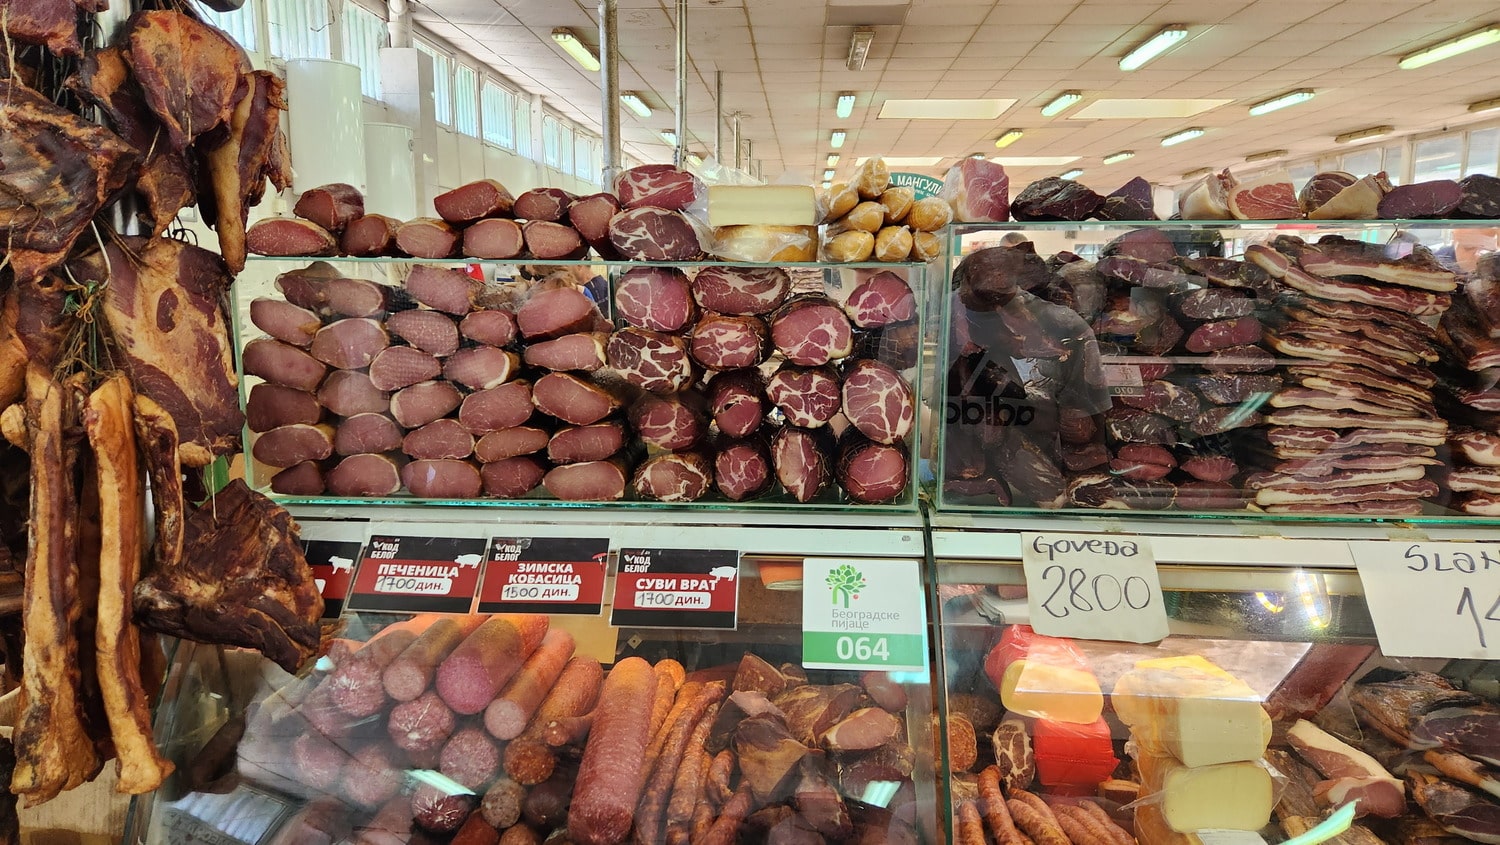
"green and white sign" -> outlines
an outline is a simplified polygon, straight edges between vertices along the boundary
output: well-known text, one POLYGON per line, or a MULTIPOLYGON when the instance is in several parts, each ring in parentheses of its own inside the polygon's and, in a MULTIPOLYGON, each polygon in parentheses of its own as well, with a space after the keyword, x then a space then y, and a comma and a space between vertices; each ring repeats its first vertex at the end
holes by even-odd
POLYGON ((891 172, 890 177, 890 186, 895 187, 910 187, 914 189, 915 199, 923 199, 936 196, 941 192, 943 185, 943 180, 928 175, 906 172, 891 172))
POLYGON ((926 619, 919 565, 917 560, 864 560, 811 558, 804 560, 803 597, 803 666, 812 669, 923 671, 927 670, 926 619))

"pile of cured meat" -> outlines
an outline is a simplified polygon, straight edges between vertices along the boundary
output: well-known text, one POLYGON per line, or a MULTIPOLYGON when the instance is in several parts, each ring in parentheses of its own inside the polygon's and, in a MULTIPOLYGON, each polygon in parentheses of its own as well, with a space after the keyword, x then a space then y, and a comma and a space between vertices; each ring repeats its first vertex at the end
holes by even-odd
POLYGON ((687 673, 678 661, 623 657, 606 671, 596 659, 574 654, 574 638, 540 616, 422 616, 387 627, 365 645, 338 640, 316 670, 274 691, 224 732, 242 740, 210 743, 192 767, 206 801, 226 783, 244 780, 303 797, 318 809, 299 818, 304 833, 338 841, 412 843, 450 836, 458 845, 540 843, 560 832, 579 845, 671 842, 722 845, 738 842, 916 842, 915 755, 907 734, 907 692, 884 673, 866 673, 860 683, 812 684, 799 666, 775 666, 748 652, 739 663, 687 673))
POLYGON ((1109 195, 1100 195, 1075 181, 1050 176, 1029 185, 1011 201, 1009 178, 1002 165, 982 158, 967 158, 951 167, 946 175, 941 197, 951 205, 954 221, 962 223, 1002 222, 1012 219, 1023 221, 1081 221, 1091 219, 1106 221, 1145 221, 1158 219, 1154 211, 1151 185, 1142 178, 1134 178, 1109 195))
POLYGON ((833 184, 818 200, 824 227, 823 256, 829 261, 847 263, 873 260, 883 262, 932 261, 941 255, 943 244, 939 232, 952 221, 952 209, 947 201, 936 196, 916 200, 914 188, 891 185, 888 168, 881 158, 871 158, 861 165, 850 182, 833 184))
POLYGON ((822 293, 791 295, 791 280, 782 269, 706 265, 690 269, 644 265, 628 269, 612 283, 616 329, 565 273, 529 286, 485 284, 452 267, 414 265, 401 288, 343 276, 323 262, 278 277, 282 298, 260 298, 251 303, 251 321, 269 336, 250 341, 243 350, 244 372, 265 381, 250 388, 246 406, 254 460, 276 470, 269 488, 284 495, 389 496, 404 490, 422 498, 524 497, 539 488, 564 501, 608 501, 631 497, 681 503, 700 499, 887 502, 906 494, 912 471, 907 443, 915 421, 915 397, 905 371, 916 366, 916 298, 904 279, 889 270, 867 275, 838 302, 822 293))
POLYGON ((287 512, 237 481, 211 497, 201 481, 205 467, 238 450, 242 421, 228 320, 224 308, 234 266, 242 262, 246 209, 261 198, 267 178, 280 185, 287 170, 279 124, 280 84, 270 73, 252 71, 243 51, 223 33, 177 11, 141 11, 132 16, 109 47, 84 51, 77 33, 79 11, 99 11, 104 3, 7 4, 0 17, 9 56, 0 65, 0 428, 5 491, 0 507, 7 561, 25 577, 19 628, 6 634, 6 671, 21 689, 9 790, 36 805, 92 779, 115 757, 120 792, 143 793, 156 788, 173 767, 154 746, 150 707, 164 674, 155 632, 260 650, 290 670, 317 650, 322 603, 287 512), (181 208, 195 202, 219 231, 223 256, 162 235, 181 208), (126 217, 147 236, 116 232, 108 206, 121 199, 126 217), (96 108, 107 126, 82 118, 85 106, 96 108), (155 535, 148 531, 147 481, 155 535))
POLYGON ((1475 276, 1465 280, 1461 291, 1453 296, 1453 305, 1443 316, 1438 330, 1447 344, 1439 398, 1443 414, 1452 423, 1449 438, 1451 468, 1445 483, 1455 495, 1451 507, 1466 514, 1488 516, 1500 515, 1500 386, 1500 274, 1500 253, 1481 255, 1475 276))

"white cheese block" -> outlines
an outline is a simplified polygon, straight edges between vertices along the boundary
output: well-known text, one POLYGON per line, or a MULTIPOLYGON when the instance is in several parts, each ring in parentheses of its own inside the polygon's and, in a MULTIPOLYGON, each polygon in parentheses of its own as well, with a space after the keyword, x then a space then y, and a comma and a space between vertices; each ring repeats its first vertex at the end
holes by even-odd
POLYGON ((1273 784, 1269 771, 1258 762, 1237 762, 1195 767, 1184 766, 1174 758, 1142 753, 1135 758, 1141 774, 1143 798, 1159 802, 1162 818, 1171 830, 1181 833, 1189 833, 1207 829, 1258 830, 1267 824, 1274 805, 1273 784))
POLYGON ((1253 688, 1204 659, 1157 663, 1144 662, 1120 678, 1112 694, 1112 703, 1121 720, 1131 727, 1138 744, 1148 752, 1171 755, 1187 766, 1200 766, 1260 759, 1269 743, 1272 729, 1271 721, 1253 688))
POLYGON ((751 186, 720 185, 708 187, 709 225, 713 227, 744 225, 789 226, 815 226, 819 222, 814 188, 807 186, 751 186))

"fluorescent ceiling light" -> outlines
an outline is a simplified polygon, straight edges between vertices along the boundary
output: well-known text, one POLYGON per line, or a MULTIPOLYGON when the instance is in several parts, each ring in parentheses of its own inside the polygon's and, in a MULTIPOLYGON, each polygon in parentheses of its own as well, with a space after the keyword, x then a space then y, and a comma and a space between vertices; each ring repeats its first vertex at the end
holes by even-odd
POLYGON ((1335 137, 1336 143, 1347 143, 1384 137, 1394 131, 1394 127, 1390 125, 1381 125, 1353 131, 1341 134, 1335 137))
POLYGON ((1081 169, 1074 168, 1061 174, 1061 178, 1070 180, 1082 175, 1084 171, 1081 169))
POLYGON ((692 153, 687 156, 688 161, 695 166, 700 166, 704 163, 702 157, 695 153, 692 153))
POLYGON ((1135 98, 1131 99, 1101 99, 1093 101, 1083 108, 1067 117, 1071 120, 1100 119, 1146 119, 1187 118, 1232 102, 1228 99, 1218 99, 1135 98))
POLYGON ((641 118, 649 118, 653 112, 652 110, 636 92, 624 92, 619 97, 620 101, 631 111, 641 118))
POLYGON ((845 92, 838 95, 836 110, 836 115, 841 119, 845 119, 851 116, 855 101, 855 94, 849 92, 845 92))
POLYGON ((831 188, 831 181, 822 181, 821 186, 824 190, 831 188))
POLYGON ((863 70, 875 35, 874 27, 862 26, 854 28, 851 38, 846 63, 847 69, 851 71, 863 70))
POLYGON ((1289 154, 1288 150, 1282 149, 1278 149, 1256 153, 1246 156, 1245 161, 1248 163, 1271 160, 1282 158, 1289 154))
POLYGON ((600 70, 600 63, 598 58, 591 49, 582 43, 570 28, 560 27, 552 30, 553 38, 565 52, 569 54, 579 65, 589 72, 596 72, 600 70))
POLYGON ((845 130, 832 130, 830 137, 830 146, 835 149, 841 148, 845 142, 847 134, 845 130))
POLYGON ((1071 156, 1000 156, 992 157, 990 161, 1009 167, 1057 167, 1066 165, 1079 160, 1079 156, 1073 155, 1071 156))
POLYGON ((1400 69, 1413 69, 1456 56, 1468 51, 1500 42, 1500 26, 1491 25, 1484 28, 1458 37, 1402 58, 1397 62, 1400 69))
POLYGON ((823 174, 823 178, 825 182, 830 181, 835 175, 835 171, 832 169, 826 169, 823 174))
POLYGON ((1081 92, 1073 90, 1063 92, 1043 107, 1041 112, 1043 116, 1050 117, 1060 113, 1078 102, 1083 98, 1081 92))
POLYGON ((1488 99, 1469 104, 1467 108, 1469 112, 1482 112, 1500 109, 1500 97, 1488 99))
POLYGON ((1171 146, 1195 139, 1204 135, 1206 131, 1202 128, 1194 127, 1174 133, 1161 139, 1161 146, 1171 146))
POLYGON ((660 132, 660 137, 670 146, 677 146, 677 138, 674 130, 668 129, 660 132))
POLYGON ((1124 71, 1134 71, 1168 50, 1187 36, 1187 30, 1179 25, 1172 25, 1163 29, 1119 60, 1119 68, 1124 71))
POLYGON ((1203 167, 1182 174, 1182 179, 1194 179, 1203 177, 1213 172, 1211 168, 1203 167))
POLYGON ((1249 109, 1249 115, 1258 116, 1310 100, 1314 97, 1315 93, 1312 89, 1298 89, 1253 105, 1249 109))
POLYGON ((1023 137, 1024 131, 1017 128, 1013 128, 1007 130, 998 137, 995 142, 995 147, 1003 149, 1023 137))
POLYGON ((1126 150, 1104 156, 1102 160, 1104 164, 1109 165, 1121 162, 1127 160, 1135 155, 1134 151, 1126 150))
POLYGON ((840 158, 839 154, 833 153, 828 154, 825 163, 825 167, 832 168, 836 166, 840 158))
MULTIPOLYGON (((890 167, 935 167, 943 160, 943 156, 915 157, 883 156, 883 160, 890 167)), ((856 166, 863 165, 869 157, 861 157, 856 160, 856 166)))
POLYGON ((878 116, 885 119, 993 120, 997 118, 1015 103, 1015 99, 886 99, 878 116))

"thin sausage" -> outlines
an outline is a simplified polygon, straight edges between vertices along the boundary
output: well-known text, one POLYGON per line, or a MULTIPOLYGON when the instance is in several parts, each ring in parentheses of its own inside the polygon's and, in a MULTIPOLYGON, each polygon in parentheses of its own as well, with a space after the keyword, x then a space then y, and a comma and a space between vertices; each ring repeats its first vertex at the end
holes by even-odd
POLYGON ((519 783, 530 786, 544 782, 552 775, 556 762, 554 751, 541 741, 542 733, 551 722, 589 712, 595 705, 600 689, 603 673, 598 661, 584 656, 576 656, 567 664, 558 680, 540 706, 528 730, 506 747, 504 766, 507 774, 519 783))
POLYGON ((605 680, 600 696, 597 716, 580 767, 568 820, 568 833, 575 845, 615 845, 624 841, 630 833, 645 777, 642 765, 649 736, 649 709, 656 682, 650 664, 638 657, 630 657, 616 663, 605 680))
POLYGON ((485 708, 484 723, 490 734, 499 739, 510 740, 520 736, 548 691, 557 681, 573 652, 575 645, 573 636, 562 629, 548 631, 540 646, 497 698, 485 708))
POLYGON ((697 746, 692 746, 689 741, 691 736, 697 736, 697 728, 705 713, 722 700, 726 687, 721 681, 702 685, 670 729, 661 753, 651 774, 637 823, 646 836, 646 841, 655 841, 659 835, 662 817, 680 766, 685 758, 695 758, 709 729, 705 728, 697 746))

